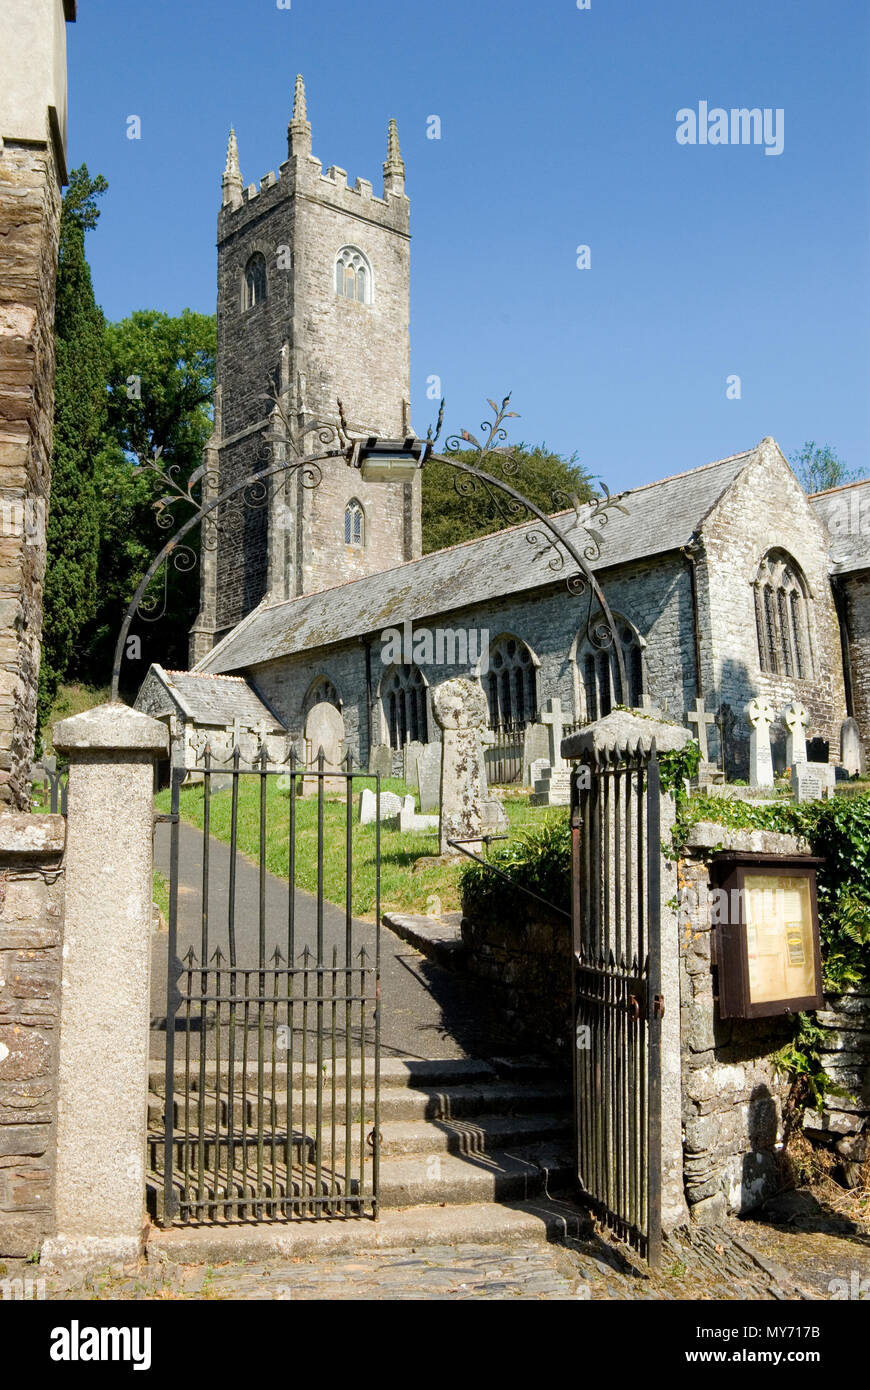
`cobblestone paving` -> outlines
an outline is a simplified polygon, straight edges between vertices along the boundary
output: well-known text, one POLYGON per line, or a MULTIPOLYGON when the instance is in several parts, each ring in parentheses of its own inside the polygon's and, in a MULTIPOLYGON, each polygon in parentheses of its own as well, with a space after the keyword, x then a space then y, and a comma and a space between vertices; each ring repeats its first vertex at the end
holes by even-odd
POLYGON ((89 1277, 83 1282, 48 1278, 45 1292, 50 1299, 138 1300, 143 1299, 292 1300, 592 1300, 756 1300, 799 1299, 808 1295, 777 1268, 757 1263, 744 1243, 736 1243, 724 1229, 680 1235, 667 1243, 662 1268, 653 1273, 604 1233, 591 1240, 545 1245, 533 1241, 509 1245, 463 1245, 366 1252, 355 1255, 211 1267, 142 1264, 139 1268, 89 1277))

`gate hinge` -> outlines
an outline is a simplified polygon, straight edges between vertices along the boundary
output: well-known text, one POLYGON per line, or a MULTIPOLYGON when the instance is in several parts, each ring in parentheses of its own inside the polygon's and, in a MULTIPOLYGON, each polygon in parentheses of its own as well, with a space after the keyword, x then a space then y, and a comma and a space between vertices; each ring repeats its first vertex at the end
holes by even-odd
POLYGON ((653 998, 652 1017, 658 1019, 663 1018, 665 1013, 665 1003, 663 995, 657 994, 653 998))

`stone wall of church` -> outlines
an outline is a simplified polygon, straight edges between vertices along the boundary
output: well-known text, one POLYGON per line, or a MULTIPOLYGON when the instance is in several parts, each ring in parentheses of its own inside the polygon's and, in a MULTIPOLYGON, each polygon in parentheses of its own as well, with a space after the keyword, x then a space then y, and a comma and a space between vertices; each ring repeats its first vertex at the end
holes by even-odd
MULTIPOLYGON (((657 703, 665 705, 679 722, 694 697, 694 654, 690 583, 684 563, 677 557, 661 557, 657 562, 623 568, 604 577, 603 585, 612 609, 630 620, 645 643, 645 685, 657 703)), ((588 598, 572 596, 562 584, 490 603, 468 606, 415 623, 415 629, 475 630, 485 647, 507 632, 527 642, 538 664, 538 697, 541 705, 549 697, 560 697, 567 722, 585 718, 582 689, 574 658, 588 617, 588 598)), ((251 668, 248 674, 257 689, 294 735, 302 731, 304 698, 315 677, 326 674, 340 694, 348 744, 357 759, 368 760, 365 644, 355 639, 328 648, 314 649, 251 668)), ((388 741, 379 698, 380 684, 388 668, 382 659, 381 633, 370 634, 372 692, 374 700, 372 739, 374 744, 388 741)), ((434 686, 452 677, 472 674, 465 663, 421 666, 427 684, 434 686)), ((429 736, 437 739, 437 730, 430 716, 429 736)), ((392 620, 401 630, 402 616, 396 612, 392 620)))
POLYGON ((34 740, 52 435, 55 356, 53 328, 61 200, 59 182, 51 145, 20 144, 7 140, 0 153, 0 538, 0 803, 25 806, 28 798, 27 781, 34 740))
MULTIPOLYGON (((846 712, 839 627, 830 581, 826 534, 789 468, 771 441, 763 464, 744 470, 703 524, 698 565, 698 596, 702 635, 702 668, 707 706, 723 704, 726 723, 726 763, 730 774, 748 777, 749 726, 745 716, 746 704, 756 695, 767 697, 779 713, 794 699, 803 703, 809 712, 808 737, 819 736, 829 741, 833 762, 839 757, 839 729, 846 712), (772 548, 786 551, 799 564, 807 584, 813 671, 811 680, 772 674, 761 670, 756 626, 754 584, 762 557, 772 548)), ((771 734, 775 766, 785 767, 785 729, 774 724, 771 734)), ((714 757, 718 750, 718 731, 710 734, 714 757)))
POLYGON ((854 716, 858 722, 866 758, 870 766, 870 572, 863 571, 844 576, 840 582, 845 601, 845 615, 848 633, 854 716))

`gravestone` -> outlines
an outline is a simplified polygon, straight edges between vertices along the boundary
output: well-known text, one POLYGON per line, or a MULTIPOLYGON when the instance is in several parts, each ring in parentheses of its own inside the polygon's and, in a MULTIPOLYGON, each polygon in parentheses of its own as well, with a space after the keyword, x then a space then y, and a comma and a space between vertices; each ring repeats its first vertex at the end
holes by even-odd
POLYGON ((483 804, 486 799, 486 782, 482 734, 488 720, 488 707, 483 691, 477 683, 464 678, 454 678, 444 682, 434 690, 432 697, 433 715, 442 732, 440 845, 441 855, 454 855, 457 851, 449 844, 450 840, 464 840, 470 850, 479 852, 484 825, 483 804))
POLYGON ((549 768, 549 763, 547 758, 539 758, 532 763, 530 767, 530 785, 534 786, 537 781, 540 780, 543 775, 544 770, 549 768))
POLYGON ((770 726, 776 717, 775 711, 769 701, 763 697, 757 697, 748 703, 746 712, 751 727, 750 748, 750 786, 764 788, 774 786, 773 766, 770 739, 770 726))
POLYGON ((812 762, 825 763, 829 762, 830 747, 829 742, 820 736, 817 736, 807 741, 807 760, 812 762))
POLYGON ((441 747, 439 743, 429 743, 424 745, 417 759, 417 779, 421 814, 439 810, 440 800, 441 747))
POLYGON ((437 831, 439 827, 439 816, 419 814, 415 811, 414 797, 409 795, 404 798, 401 804, 398 820, 399 830, 404 833, 437 831))
POLYGON ((550 698, 541 719, 547 728, 549 747, 548 752, 549 762, 534 783, 534 790, 529 799, 531 806, 557 806, 570 804, 570 771, 562 756, 563 724, 561 701, 557 698, 550 698))
POLYGON ((850 717, 845 720, 841 726, 840 747, 840 763, 844 766, 850 777, 864 775, 866 765, 863 748, 861 743, 859 727, 856 720, 850 717))
MULTIPOLYGON (((321 748, 323 752, 323 772, 343 772, 342 763, 344 732, 344 722, 340 711, 330 703, 320 702, 311 707, 307 717, 305 727, 305 736, 308 746, 309 770, 319 770, 318 759, 321 748)), ((318 784, 322 779, 325 791, 344 790, 344 783, 337 778, 330 780, 308 776, 303 780, 303 795, 315 794, 318 790, 318 784)))
POLYGON ((820 764, 810 764, 805 762, 796 764, 792 767, 791 780, 792 791, 796 801, 802 803, 822 798, 824 789, 823 780, 816 769, 828 765, 820 764))
POLYGON ((388 745, 373 745, 370 751, 369 764, 369 774, 373 776, 379 775, 383 778, 391 778, 393 774, 393 751, 388 745))
POLYGON ((403 779, 407 785, 414 785, 417 780, 417 760, 425 745, 418 741, 410 741, 403 747, 403 779))
POLYGON ((527 726, 524 736, 523 755, 523 785, 534 785, 535 777, 533 770, 535 765, 546 765, 549 760, 549 738, 547 726, 539 722, 527 726))
MULTIPOLYGON (((359 806, 359 821, 361 825, 373 824, 377 819, 377 797, 375 791, 365 787, 361 792, 359 806)), ((394 793, 387 791, 380 794, 380 820, 382 824, 386 821, 398 819, 402 806, 402 799, 394 793)))
POLYGON ((794 701, 783 711, 783 722, 787 731, 786 748, 786 766, 794 768, 798 764, 807 762, 806 729, 809 717, 807 709, 798 701, 794 701))
POLYGON ((709 764, 709 755, 707 733, 707 726, 715 723, 714 715, 705 711, 705 706, 703 698, 699 696, 696 700, 695 709, 688 711, 687 716, 688 723, 698 725, 694 736, 699 746, 702 764, 709 764))

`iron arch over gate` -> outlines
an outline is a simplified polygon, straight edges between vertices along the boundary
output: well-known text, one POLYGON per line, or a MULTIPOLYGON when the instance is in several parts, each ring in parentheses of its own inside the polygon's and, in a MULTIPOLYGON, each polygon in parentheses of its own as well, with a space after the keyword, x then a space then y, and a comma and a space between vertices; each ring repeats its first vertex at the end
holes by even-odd
MULTIPOLYGON (((374 819, 374 927, 367 942, 354 915, 354 794, 362 775, 350 762, 326 764, 323 749, 309 767, 292 750, 286 765, 270 760, 264 739, 258 758, 243 766, 238 746, 226 764, 218 764, 207 747, 193 774, 201 783, 200 836, 181 820, 182 785, 191 770, 178 767, 172 774, 169 826, 169 925, 163 1125, 150 1144, 152 1211, 165 1221, 244 1220, 377 1216, 379 1199, 380 991, 380 814, 374 819), (258 809, 260 858, 255 866, 238 854, 239 804, 252 784, 258 809), (296 859, 306 787, 315 864, 314 891, 300 897, 296 859), (285 882, 277 881, 270 858, 269 821, 278 811, 287 857, 285 882), (327 860, 335 860, 335 834, 343 835, 344 904, 335 905, 336 888, 326 890, 327 860), (230 847, 211 841, 213 817, 223 816, 230 847), (283 807, 273 793, 280 778, 287 796, 283 807), (178 908, 182 876, 184 911, 178 908)), ((525 540, 555 578, 564 573, 569 594, 587 602, 586 631, 591 644, 614 651, 621 696, 628 688, 618 630, 589 564, 600 552, 597 531, 619 499, 605 495, 586 516, 576 499, 555 496, 553 506, 572 506, 585 537, 582 554, 560 525, 504 479, 479 466, 492 458, 509 477, 515 468, 504 430, 509 396, 483 425, 483 442, 465 431, 446 440, 446 454, 434 453, 445 413, 424 440, 387 441, 350 437, 340 403, 338 423, 312 425, 320 450, 304 454, 301 439, 294 439, 280 397, 271 392, 273 429, 266 439, 278 458, 219 493, 217 478, 200 471, 182 488, 156 457, 143 465, 159 476, 168 492, 157 505, 159 525, 169 530, 179 501, 194 509, 151 563, 125 614, 115 650, 112 696, 116 701, 130 629, 136 614, 146 619, 150 586, 163 567, 191 568, 197 557, 185 539, 201 525, 203 547, 214 547, 220 529, 243 522, 246 509, 268 505, 271 483, 294 473, 306 488, 320 485, 323 462, 335 459, 381 478, 396 465, 418 469, 431 461, 452 466, 460 497, 482 490, 504 522, 531 521, 525 540), (475 464, 456 456, 465 447, 477 454, 475 464), (197 502, 192 488, 201 480, 204 498, 197 502)))

